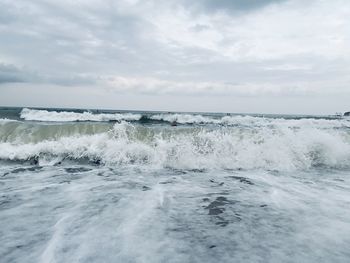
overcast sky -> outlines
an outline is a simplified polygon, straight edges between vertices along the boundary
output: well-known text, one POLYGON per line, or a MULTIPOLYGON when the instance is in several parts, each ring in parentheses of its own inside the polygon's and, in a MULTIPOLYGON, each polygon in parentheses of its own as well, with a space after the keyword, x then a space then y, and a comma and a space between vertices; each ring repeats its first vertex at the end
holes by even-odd
POLYGON ((0 0, 0 106, 80 107, 89 108, 182 111, 211 111, 222 112, 332 114, 350 110, 350 0, 199 0, 195 1, 177 0, 118 0, 113 1, 101 0, 0 0))

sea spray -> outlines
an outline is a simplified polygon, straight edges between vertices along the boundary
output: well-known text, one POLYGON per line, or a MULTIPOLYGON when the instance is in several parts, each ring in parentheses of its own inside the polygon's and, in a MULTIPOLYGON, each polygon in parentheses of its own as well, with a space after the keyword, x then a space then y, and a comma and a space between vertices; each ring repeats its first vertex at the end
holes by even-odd
POLYGON ((350 167, 350 143, 348 130, 328 129, 308 126, 295 128, 284 125, 278 125, 259 127, 175 127, 161 127, 145 126, 123 122, 113 125, 107 125, 89 130, 85 124, 75 124, 75 130, 70 126, 65 127, 69 132, 47 125, 43 125, 26 127, 25 132, 32 136, 22 136, 23 129, 17 127, 10 133, 0 134, 0 159, 7 160, 25 161, 35 157, 43 158, 49 156, 76 160, 87 159, 93 161, 98 160, 105 165, 130 164, 157 167, 167 167, 179 169, 239 169, 292 170, 303 170, 323 166, 341 169, 350 167), (40 130, 45 131, 40 139, 40 130), (18 138, 14 135, 18 131, 18 138))

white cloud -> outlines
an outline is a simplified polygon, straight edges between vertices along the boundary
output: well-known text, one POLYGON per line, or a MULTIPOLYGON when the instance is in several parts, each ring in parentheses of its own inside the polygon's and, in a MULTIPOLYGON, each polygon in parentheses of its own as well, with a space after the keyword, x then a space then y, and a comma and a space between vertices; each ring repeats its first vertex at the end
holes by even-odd
POLYGON ((156 30, 155 35, 157 40, 175 48, 195 47, 212 51, 221 57, 237 61, 244 60, 252 60, 287 59, 291 56, 315 56, 330 58, 350 57, 350 20, 350 7, 349 2, 344 0, 326 1, 307 1, 295 0, 267 6, 260 10, 240 15, 235 15, 224 13, 207 13, 195 15, 183 7, 156 13, 146 13, 145 17, 155 25, 156 30), (198 25, 203 25, 203 30, 192 30, 198 25))

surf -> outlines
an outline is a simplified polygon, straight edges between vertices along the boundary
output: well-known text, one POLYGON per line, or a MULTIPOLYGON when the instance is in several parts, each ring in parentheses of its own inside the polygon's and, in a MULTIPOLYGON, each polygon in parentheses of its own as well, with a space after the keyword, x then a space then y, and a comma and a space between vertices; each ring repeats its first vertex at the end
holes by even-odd
POLYGON ((326 167, 338 169, 348 169, 350 165, 350 134, 348 129, 331 128, 327 126, 313 127, 306 125, 293 126, 276 124, 257 127, 253 126, 212 126, 184 127, 158 126, 147 126, 124 122, 112 124, 77 123, 60 125, 44 124, 10 123, 2 124, 0 135, 0 159, 5 160, 24 162, 38 157, 39 163, 55 163, 66 160, 74 160, 78 162, 86 160, 95 163, 112 166, 119 165, 136 165, 144 167, 182 169, 215 169, 252 170, 256 169, 286 171, 314 169, 318 167, 326 167), (9 126, 4 130, 4 124, 9 126))

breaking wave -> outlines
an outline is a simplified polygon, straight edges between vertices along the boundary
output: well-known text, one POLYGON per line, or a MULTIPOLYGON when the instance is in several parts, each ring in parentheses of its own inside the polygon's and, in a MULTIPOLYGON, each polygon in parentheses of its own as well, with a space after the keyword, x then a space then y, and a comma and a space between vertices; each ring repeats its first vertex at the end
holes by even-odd
POLYGON ((303 127, 310 126, 308 127, 329 128, 341 128, 345 127, 350 128, 350 121, 346 119, 342 119, 306 118, 289 119, 281 118, 269 118, 249 116, 235 115, 230 115, 219 117, 205 116, 197 114, 159 114, 148 117, 151 119, 154 120, 169 122, 176 122, 182 124, 215 124, 233 126, 243 126, 258 127, 275 126, 298 127, 303 127))
POLYGON ((20 112, 20 117, 25 120, 35 121, 58 122, 64 122, 87 121, 93 121, 97 122, 102 121, 123 121, 121 120, 130 121, 136 121, 141 119, 142 115, 138 114, 126 113, 110 113, 112 114, 104 113, 96 114, 86 111, 82 112, 64 111, 56 111, 38 110, 25 108, 20 112))
POLYGON ((132 165, 180 169, 257 169, 290 171, 311 169, 319 166, 340 169, 350 168, 350 134, 348 129, 328 129, 331 124, 324 128, 325 125, 301 125, 297 128, 282 124, 278 120, 271 124, 259 127, 245 126, 217 126, 213 127, 193 126, 174 127, 166 126, 146 126, 124 122, 113 125, 109 123, 101 124, 78 123, 67 125, 12 123, 6 123, 2 124, 0 136, 0 159, 18 161, 38 160, 40 165, 57 163, 67 159, 77 161, 86 160, 103 165, 132 165))

